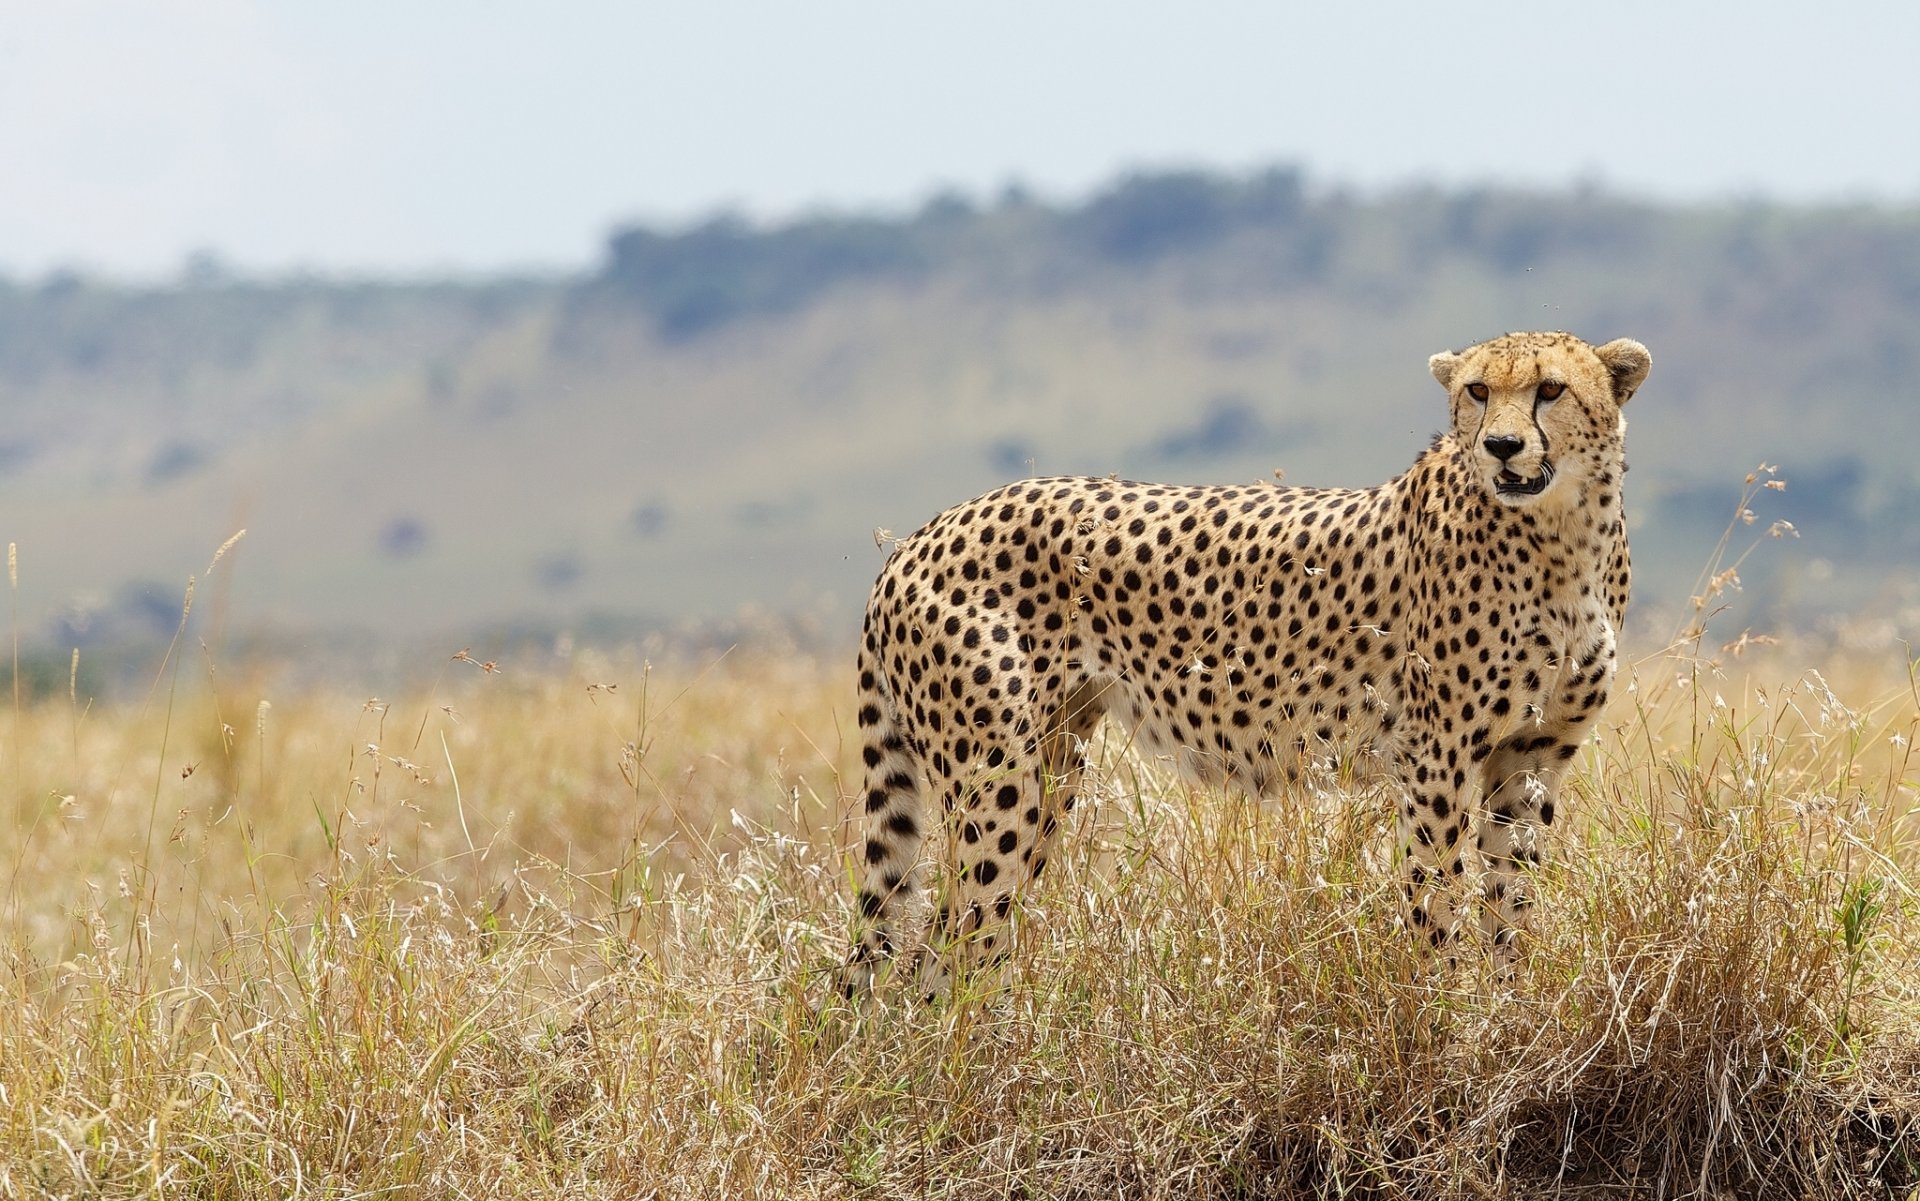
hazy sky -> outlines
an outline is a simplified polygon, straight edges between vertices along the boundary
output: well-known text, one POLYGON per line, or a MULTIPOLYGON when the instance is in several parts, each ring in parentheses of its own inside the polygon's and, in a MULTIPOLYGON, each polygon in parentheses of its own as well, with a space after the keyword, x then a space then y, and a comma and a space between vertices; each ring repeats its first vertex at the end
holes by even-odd
POLYGON ((948 184, 986 195, 1015 177, 1052 196, 1076 196, 1127 167, 1194 164, 1229 169, 1296 161, 1320 180, 1372 187, 1418 180, 1562 184, 1579 177, 1656 198, 1920 199, 1920 4, 1490 3, 1137 3, 1132 0, 683 2, 518 4, 403 0, 132 2, 11 3, 0 18, 0 272, 30 276, 64 264, 141 277, 171 273, 191 249, 208 248, 251 270, 411 271, 588 264, 620 219, 683 220, 723 204, 776 216, 815 206, 901 208, 948 184))

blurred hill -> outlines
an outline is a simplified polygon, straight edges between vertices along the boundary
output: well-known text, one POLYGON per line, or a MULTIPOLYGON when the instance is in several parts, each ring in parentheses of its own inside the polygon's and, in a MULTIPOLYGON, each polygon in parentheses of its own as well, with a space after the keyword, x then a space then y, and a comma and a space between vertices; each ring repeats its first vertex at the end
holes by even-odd
POLYGON ((1765 548, 1746 569, 1745 620, 1806 622, 1871 608, 1904 635, 1920 622, 1912 568, 1920 554, 1920 209, 1659 208, 1589 189, 1550 194, 1425 190, 1359 197, 1280 169, 1250 176, 1132 175, 1081 204, 1050 204, 1013 189, 991 200, 945 195, 901 217, 825 214, 768 226, 722 215, 690 229, 617 229, 590 276, 414 282, 238 278, 202 257, 163 289, 68 276, 0 284, 0 535, 20 546, 18 622, 28 642, 59 649, 174 632, 183 584, 236 528, 250 530, 203 599, 230 635, 315 644, 337 639, 473 641, 503 631, 603 634, 730 623, 747 613, 809 614, 829 637, 850 636, 880 556, 874 527, 905 533, 949 503, 1023 474, 1079 473, 1191 480, 1369 484, 1403 469, 1446 418, 1425 357, 1513 328, 1568 328, 1594 341, 1630 334, 1651 346, 1656 369, 1631 411, 1629 490, 1642 620, 1673 613, 1736 507, 1743 477, 1759 462, 1778 464, 1788 490, 1767 494, 1740 546, 1784 518, 1802 537, 1765 548))

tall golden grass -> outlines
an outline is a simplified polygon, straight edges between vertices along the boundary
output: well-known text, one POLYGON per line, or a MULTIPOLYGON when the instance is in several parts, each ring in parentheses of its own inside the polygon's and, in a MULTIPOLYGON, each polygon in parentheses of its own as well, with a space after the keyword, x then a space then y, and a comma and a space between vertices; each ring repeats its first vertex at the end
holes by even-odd
POLYGON ((1192 789, 1109 741, 1096 746, 1097 783, 1051 877, 1025 907, 1009 972, 935 1010, 882 1001, 862 1016, 839 1007, 830 986, 849 928, 850 673, 797 653, 746 652, 660 668, 623 656, 501 666, 454 655, 424 689, 381 700, 293 686, 268 669, 226 665, 180 638, 143 698, 97 706, 77 694, 13 701, 0 776, 4 1005, 0 1005, 0 1196, 205 1197, 1873 1197, 1920 1196, 1920 816, 1916 810, 1920 691, 1905 659, 1811 669, 1793 644, 1703 657, 1696 632, 1625 671, 1599 735, 1575 762, 1573 816, 1555 836, 1528 954, 1508 978, 1472 949, 1443 971, 1398 934, 1390 797, 1337 781, 1266 803, 1192 789))

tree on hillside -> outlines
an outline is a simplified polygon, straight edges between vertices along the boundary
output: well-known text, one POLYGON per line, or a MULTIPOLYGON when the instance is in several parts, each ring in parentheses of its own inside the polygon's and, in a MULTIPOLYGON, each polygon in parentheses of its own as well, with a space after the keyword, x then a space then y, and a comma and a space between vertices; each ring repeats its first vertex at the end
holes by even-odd
POLYGON ((595 282, 603 292, 637 305, 652 315, 661 334, 670 340, 687 339, 745 316, 788 312, 801 306, 822 290, 847 280, 905 272, 921 263, 908 229, 900 223, 874 218, 818 217, 759 231, 736 214, 725 214, 677 235, 636 226, 619 229, 608 241, 608 262, 595 282))

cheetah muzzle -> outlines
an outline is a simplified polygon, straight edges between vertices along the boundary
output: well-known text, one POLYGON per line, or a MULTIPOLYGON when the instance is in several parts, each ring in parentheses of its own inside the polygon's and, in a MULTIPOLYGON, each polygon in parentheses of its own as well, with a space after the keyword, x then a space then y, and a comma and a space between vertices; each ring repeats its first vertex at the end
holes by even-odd
POLYGON ((1044 871, 1084 780, 1083 746, 1103 718, 1195 779, 1254 794, 1283 790, 1338 745, 1372 749, 1396 783, 1405 926, 1426 944, 1449 948, 1461 934, 1466 855, 1480 861, 1479 927, 1497 957, 1517 955, 1545 831, 1556 817, 1562 779, 1608 698, 1631 577, 1622 499, 1625 406, 1649 373, 1650 354, 1628 338, 1595 347, 1567 333, 1515 333, 1428 360, 1448 397, 1449 426, 1402 476, 1368 489, 1162 485, 1092 478, 1033 479, 1009 485, 946 511, 896 545, 870 595, 857 666, 864 763, 856 938, 841 981, 849 997, 863 995, 897 946, 916 948, 915 995, 939 996, 956 970, 1004 957, 1019 893, 1044 871), (937 883, 929 937, 901 939, 900 920, 937 883), (943 838, 944 854, 926 854, 929 836, 943 838))
POLYGON ((1504 468, 1496 478, 1496 493, 1503 497, 1522 497, 1540 495, 1552 481, 1555 469, 1550 461, 1542 461, 1540 473, 1528 479, 1509 468, 1504 468))

